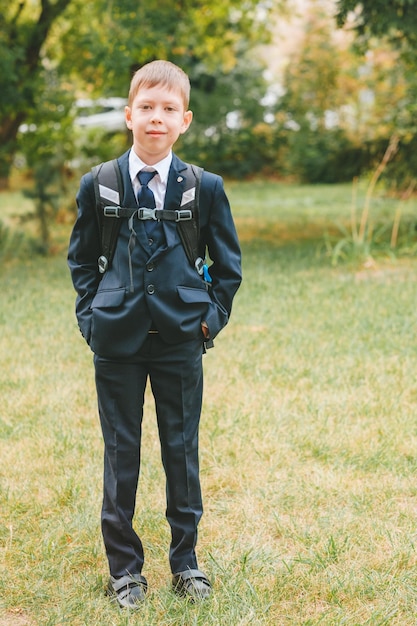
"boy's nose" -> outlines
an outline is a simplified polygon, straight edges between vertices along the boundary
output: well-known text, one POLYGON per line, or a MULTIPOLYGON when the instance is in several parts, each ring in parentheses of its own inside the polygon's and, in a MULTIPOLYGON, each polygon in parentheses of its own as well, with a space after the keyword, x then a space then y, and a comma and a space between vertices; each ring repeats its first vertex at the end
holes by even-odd
POLYGON ((161 122, 162 118, 160 111, 159 111, 155 109, 152 113, 151 120, 153 122, 161 122))

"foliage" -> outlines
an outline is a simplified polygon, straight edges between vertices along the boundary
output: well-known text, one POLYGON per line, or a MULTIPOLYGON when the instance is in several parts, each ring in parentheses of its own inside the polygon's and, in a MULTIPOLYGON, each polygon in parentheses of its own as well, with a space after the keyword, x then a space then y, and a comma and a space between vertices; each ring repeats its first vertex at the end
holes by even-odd
POLYGON ((364 54, 361 81, 369 97, 367 110, 358 129, 361 137, 376 143, 382 140, 386 142, 393 133, 399 134, 400 142, 398 154, 384 173, 384 177, 389 180, 394 187, 407 187, 414 174, 413 156, 414 140, 417 130, 416 118, 417 110, 417 0, 397 0, 387 3, 382 0, 363 0, 359 3, 355 0, 337 0, 337 23, 355 31, 355 47, 364 54))
POLYGON ((358 139, 358 125, 363 114, 360 108, 360 90, 363 86, 358 78, 358 59, 348 48, 349 40, 343 46, 335 41, 329 20, 319 11, 312 11, 306 18, 304 34, 299 46, 290 59, 284 74, 284 94, 279 102, 277 118, 287 131, 287 151, 285 161, 285 173, 294 175, 304 182, 320 182, 331 183, 351 180, 369 167, 369 158, 366 143, 358 139))
POLYGON ((339 110, 343 95, 339 85, 339 77, 341 73, 341 57, 332 39, 331 24, 320 12, 307 15, 303 39, 301 44, 291 57, 286 68, 284 79, 285 93, 281 102, 281 107, 287 114, 289 120, 303 128, 307 125, 315 130, 323 130, 326 126, 326 112, 339 110))
POLYGON ((400 149, 396 158, 384 172, 384 178, 398 189, 413 176, 413 168, 406 165, 410 150, 403 151, 411 142, 416 130, 416 101, 417 86, 415 64, 411 58, 402 55, 384 40, 368 39, 365 53, 359 51, 350 31, 346 27, 341 38, 337 38, 327 17, 318 10, 313 10, 306 16, 304 35, 299 46, 290 59, 284 75, 285 94, 279 103, 278 115, 284 127, 293 129, 288 135, 287 170, 309 182, 331 182, 349 180, 375 167, 390 137, 395 133, 400 138, 400 149))
POLYGON ((292 173, 301 181, 311 183, 332 183, 349 181, 358 176, 370 166, 365 146, 360 146, 352 142, 341 129, 327 129, 313 131, 309 127, 291 133, 289 140, 288 157, 286 165, 288 173, 292 173))
POLYGON ((399 149, 382 176, 389 184, 391 188, 399 193, 403 190, 408 189, 415 179, 417 170, 417 136, 414 135, 408 138, 401 139, 399 143, 399 149))
POLYGON ((36 115, 28 115, 26 126, 21 138, 19 155, 23 158, 24 166, 31 172, 33 180, 32 189, 25 190, 26 196, 34 200, 34 217, 37 223, 41 248, 45 254, 49 252, 50 242, 50 228, 64 202, 68 176, 67 164, 74 152, 74 144, 73 119, 71 113, 72 100, 71 95, 59 84, 59 77, 55 71, 42 68, 39 72, 39 84, 43 84, 43 90, 34 94, 34 109, 36 115))
MULTIPOLYGON (((74 125, 75 110, 73 104, 77 94, 94 96, 126 95, 132 71, 153 58, 167 58, 181 65, 190 74, 196 123, 185 139, 185 155, 194 162, 207 154, 213 154, 214 135, 227 134, 233 140, 233 135, 226 123, 228 113, 236 114, 244 134, 263 119, 263 107, 259 104, 266 90, 262 67, 250 54, 253 47, 269 40, 269 15, 285 2, 260 4, 255 0, 227 0, 221 3, 192 0, 176 3, 155 0, 132 7, 131 2, 110 3, 102 0, 87 3, 82 0, 45 0, 33 2, 12 0, 0 15, 0 175, 6 179, 15 155, 23 156, 25 164, 33 174, 34 184, 31 194, 40 228, 42 248, 48 250, 49 224, 66 201, 68 166, 79 168, 116 156, 128 147, 128 134, 110 135, 101 130, 78 131, 74 125)), ((244 168, 233 168, 237 175, 241 175, 244 168)))
POLYGON ((41 52, 55 20, 59 18, 71 0, 43 0, 41 6, 35 6, 31 3, 15 1, 2 3, 0 14, 0 172, 0 178, 7 177, 17 146, 17 135, 19 127, 35 107, 36 99, 40 100, 41 86, 40 74, 42 67, 41 52))
MULTIPOLYGON (((230 164, 222 159, 218 146, 219 142, 232 144, 232 153, 238 152, 234 142, 237 132, 227 124, 231 114, 235 115, 243 135, 263 120, 264 109, 260 103, 266 91, 266 83, 263 77, 263 67, 252 52, 253 47, 269 40, 269 16, 284 3, 261 5, 255 0, 243 3, 235 0, 220 3, 192 1, 176 3, 166 1, 143 3, 132 13, 130 3, 83 3, 80 9, 83 15, 80 31, 80 17, 71 19, 71 27, 60 40, 63 51, 61 58, 61 70, 72 77, 93 94, 126 94, 132 70, 157 57, 168 59, 180 65, 191 76, 191 107, 194 112, 193 125, 177 145, 184 159, 203 163, 208 168, 213 162, 216 169, 227 173, 232 169, 230 164), (81 39, 90 51, 90 55, 73 54, 79 48, 81 39), (99 25, 93 32, 90 27, 91 23, 99 25), (118 35, 109 38, 108 31, 118 35)), ((236 175, 242 175, 242 169, 237 162, 236 175)))
POLYGON ((195 114, 191 127, 181 138, 177 145, 178 150, 185 159, 203 164, 206 169, 216 171, 227 177, 240 178, 262 172, 266 174, 279 170, 281 147, 284 140, 279 130, 264 122, 265 109, 261 102, 265 92, 265 82, 262 76, 262 67, 253 60, 247 60, 244 68, 240 63, 226 76, 218 76, 217 87, 210 98, 197 86, 192 86, 192 104, 195 114))
POLYGON ((413 175, 417 109, 417 77, 414 47, 414 0, 395 0, 389 5, 366 1, 360 4, 351 0, 337 2, 339 25, 345 24, 343 37, 336 37, 333 19, 314 3, 305 11, 305 35, 285 69, 283 80, 284 95, 275 105, 265 106, 268 85, 264 73, 265 65, 257 53, 260 45, 269 43, 277 16, 284 15, 287 1, 229 0, 222 2, 195 0, 176 2, 150 0, 133 6, 129 0, 119 2, 72 0, 3 1, 4 9, 0 14, 0 178, 7 175, 14 155, 24 155, 27 166, 49 172, 49 179, 56 178, 64 203, 67 186, 64 174, 68 165, 82 169, 118 154, 129 146, 129 134, 110 135, 100 130, 78 132, 73 123, 76 113, 72 105, 77 96, 125 96, 133 70, 156 57, 167 58, 181 65, 191 77, 194 120, 189 131, 178 142, 177 149, 183 157, 229 177, 239 178, 256 175, 297 177, 303 181, 328 182, 348 180, 374 167, 392 133, 399 135, 399 151, 382 175, 396 188, 407 187, 413 175), (18 133, 22 124, 36 129, 36 133, 18 133), (58 168, 53 176, 51 166, 58 168))
MULTIPOLYGON (((0 17, 0 111, 1 115, 0 132, 0 175, 6 175, 17 147, 17 133, 20 126, 38 116, 37 104, 45 97, 45 75, 52 70, 58 78, 56 92, 72 93, 73 100, 77 93, 95 95, 126 95, 132 71, 153 58, 167 58, 179 64, 189 73, 195 95, 195 112, 205 129, 211 124, 216 124, 229 112, 238 108, 243 119, 249 107, 244 104, 248 85, 253 81, 260 100, 265 91, 261 69, 254 74, 248 56, 253 47, 269 39, 269 15, 285 2, 260 4, 255 0, 226 0, 222 3, 191 0, 175 3, 157 0, 135 5, 134 10, 130 1, 110 3, 105 0, 95 0, 87 3, 82 0, 46 0, 33 3, 11 0, 0 17), (227 81, 230 89, 224 92, 227 81)), ((259 105, 253 109, 261 114, 259 105)), ((65 124, 65 110, 61 116, 65 124)))
MULTIPOLYGON (((274 5, 264 2, 262 8, 256 0, 226 0, 221 3, 213 1, 189 0, 173 3, 168 0, 153 0, 133 6, 129 0, 113 3, 102 0, 86 3, 79 0, 73 0, 67 13, 67 21, 61 25, 57 44, 60 50, 59 56, 62 71, 77 83, 88 87, 92 94, 109 95, 116 93, 124 94, 133 70, 156 58, 166 58, 180 65, 201 88, 206 94, 212 91, 217 79, 230 72, 250 48, 269 40, 269 17, 274 5)), ((274 11, 283 5, 282 1, 275 4, 274 11)))
MULTIPOLYGON (((338 240, 336 244, 332 246, 328 237, 327 242, 333 264, 342 260, 353 259, 357 262, 373 263, 373 256, 382 250, 387 251, 393 256, 399 242, 400 224, 402 209, 401 203, 397 205, 395 212, 391 219, 381 225, 371 219, 371 206, 374 193, 378 181, 398 151, 399 137, 393 134, 381 160, 370 178, 366 191, 360 218, 357 218, 357 179, 354 180, 352 194, 351 229, 349 233, 346 228, 341 229, 345 236, 338 240), (391 236, 388 243, 386 239, 386 233, 391 227, 391 236)), ((401 202, 408 200, 414 189, 417 182, 415 178, 402 195, 401 202)), ((412 248, 414 254, 417 248, 414 242, 412 248)), ((415 224, 412 229, 415 230, 415 224)))
POLYGON ((391 0, 387 2, 383 0, 341 0, 337 0, 337 19, 339 26, 350 23, 361 38, 367 39, 371 36, 381 37, 388 36, 390 40, 402 49, 406 42, 411 49, 417 50, 417 0, 391 0))

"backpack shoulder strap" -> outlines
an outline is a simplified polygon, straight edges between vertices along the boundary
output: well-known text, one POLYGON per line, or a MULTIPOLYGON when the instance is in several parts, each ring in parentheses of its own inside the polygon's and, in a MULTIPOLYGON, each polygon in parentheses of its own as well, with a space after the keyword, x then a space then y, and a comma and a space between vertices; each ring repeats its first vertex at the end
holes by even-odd
MULTIPOLYGON (((96 213, 100 232, 102 253, 98 260, 99 271, 104 274, 110 268, 121 223, 119 219, 106 218, 104 214, 104 206, 120 206, 120 200, 123 196, 123 184, 117 159, 113 159, 92 168, 96 203, 96 213)), ((189 192, 189 201, 182 205, 181 209, 189 209, 192 213, 192 219, 177 222, 177 227, 186 255, 191 265, 197 269, 198 273, 202 275, 204 262, 200 255, 199 248, 199 200, 201 181, 203 169, 193 164, 187 164, 184 193, 189 192)))
POLYGON ((199 246, 199 236, 200 232, 199 223, 199 201, 201 181, 203 170, 202 168, 192 164, 187 164, 187 168, 185 176, 186 182, 184 190, 184 194, 190 192, 190 200, 180 208, 192 210, 193 219, 178 222, 177 227, 186 255, 191 265, 197 269, 198 273, 202 274, 204 262, 200 255, 199 246))
POLYGON ((120 199, 123 198, 123 184, 117 159, 102 163, 92 168, 96 203, 96 211, 100 232, 102 253, 98 260, 99 271, 104 274, 110 266, 114 255, 115 247, 120 228, 120 220, 116 219, 106 219, 104 215, 104 206, 120 206, 120 199))

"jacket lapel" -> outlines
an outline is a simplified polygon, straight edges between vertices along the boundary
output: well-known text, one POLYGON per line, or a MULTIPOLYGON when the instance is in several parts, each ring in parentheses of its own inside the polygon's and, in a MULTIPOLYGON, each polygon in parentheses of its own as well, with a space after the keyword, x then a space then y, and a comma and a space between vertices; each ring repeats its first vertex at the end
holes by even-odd
POLYGON ((123 181, 124 193, 123 202, 122 206, 127 207, 133 207, 137 204, 132 185, 129 172, 129 150, 121 156, 118 160, 119 165, 123 181))

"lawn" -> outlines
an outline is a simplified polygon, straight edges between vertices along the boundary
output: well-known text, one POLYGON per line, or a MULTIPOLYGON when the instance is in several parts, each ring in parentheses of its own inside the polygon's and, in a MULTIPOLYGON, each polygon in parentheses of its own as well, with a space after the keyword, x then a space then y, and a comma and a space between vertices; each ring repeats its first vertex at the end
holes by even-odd
MULTIPOLYGON (((145 544, 145 570, 151 590, 143 609, 134 615, 121 611, 104 596, 107 568, 100 532, 102 442, 96 411, 92 356, 78 332, 74 315, 74 296, 65 259, 65 247, 60 243, 54 256, 11 259, 0 269, 0 504, 0 626, 249 626, 415 625, 417 621, 417 391, 416 306, 417 280, 413 217, 417 202, 411 199, 401 208, 408 254, 381 246, 377 255, 336 260, 332 252, 338 238, 349 236, 352 218, 352 190, 350 185, 305 187, 254 181, 227 185, 242 243, 244 281, 236 298, 231 322, 205 357, 205 398, 201 429, 201 463, 205 513, 201 522, 198 550, 200 565, 214 581, 214 596, 203 604, 189 605, 171 593, 167 552, 169 534, 164 515, 164 480, 150 392, 144 418, 143 463, 135 522, 145 544)), ((370 209, 375 233, 387 232, 399 200, 376 194, 370 209)), ((0 197, 1 215, 13 217, 20 197, 3 193, 0 197)), ((59 242, 69 235, 69 224, 59 225, 59 242)), ((356 209, 359 216, 366 188, 360 187, 356 209)))

